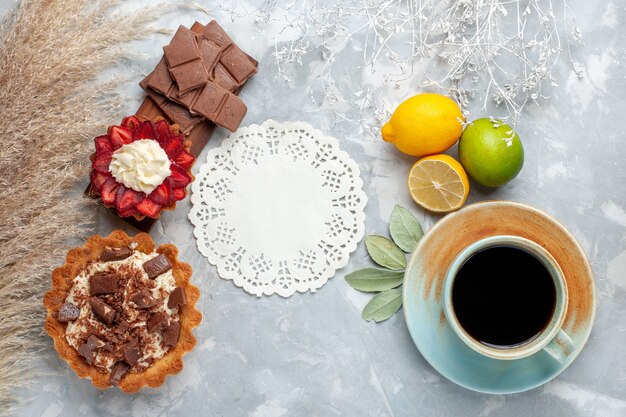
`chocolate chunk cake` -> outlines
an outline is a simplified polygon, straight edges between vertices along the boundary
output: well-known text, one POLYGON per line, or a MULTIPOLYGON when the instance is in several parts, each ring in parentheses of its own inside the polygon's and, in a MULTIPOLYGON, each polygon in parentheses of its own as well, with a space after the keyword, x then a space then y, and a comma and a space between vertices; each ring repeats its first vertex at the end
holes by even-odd
POLYGON ((92 236, 83 247, 69 251, 65 265, 53 272, 53 290, 47 294, 44 303, 49 312, 45 328, 55 341, 55 347, 60 354, 81 377, 89 377, 99 389, 117 385, 124 391, 135 392, 145 385, 156 386, 162 384, 167 374, 175 373, 182 369, 182 355, 193 348, 196 341, 190 330, 199 324, 201 317, 194 307, 199 291, 188 282, 192 272, 189 265, 177 262, 177 249, 172 245, 163 245, 156 249, 150 237, 142 233, 132 238, 120 231, 116 231, 108 237, 92 236))

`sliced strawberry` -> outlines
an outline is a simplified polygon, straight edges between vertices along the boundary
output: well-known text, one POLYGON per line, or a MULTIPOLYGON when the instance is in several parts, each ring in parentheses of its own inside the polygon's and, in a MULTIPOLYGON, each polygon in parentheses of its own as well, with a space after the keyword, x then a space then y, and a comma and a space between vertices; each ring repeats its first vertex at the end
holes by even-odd
POLYGON ((137 117, 133 115, 134 116, 129 116, 124 118, 122 121, 121 126, 128 129, 132 131, 138 127, 140 123, 140 121, 137 117))
POLYGON ((157 218, 159 215, 162 206, 154 202, 148 198, 146 198, 138 204, 137 204, 136 208, 138 212, 152 218, 157 218))
POLYGON ((161 138, 165 138, 171 135, 172 135, 170 128, 170 125, 164 120, 160 120, 155 123, 154 124, 154 129, 157 135, 157 139, 161 138))
POLYGON ((133 214, 134 210, 137 205, 145 196, 145 194, 135 191, 122 185, 121 184, 116 194, 115 205, 116 209, 121 217, 126 217, 133 214))
POLYGON ((149 199, 158 204, 163 205, 167 205, 170 200, 170 186, 169 181, 166 180, 150 193, 149 199))
POLYGON ((171 174, 169 178, 173 188, 184 188, 190 183, 192 179, 188 172, 183 169, 175 164, 170 164, 171 174))
POLYGON ((182 168, 186 170, 189 170, 192 166, 195 161, 195 158, 190 153, 185 150, 183 150, 174 160, 175 163, 182 168))
POLYGON ((104 174, 109 174, 109 165, 110 165, 113 152, 109 151, 107 152, 103 152, 97 153, 93 162, 92 163, 92 168, 104 174))
POLYGON ((111 152, 114 150, 111 142, 108 136, 104 135, 105 136, 99 136, 95 138, 94 137, 95 147, 97 153, 102 152, 111 152))
POLYGON ((139 127, 133 131, 133 136, 135 140, 146 139, 156 139, 156 135, 151 122, 146 121, 140 123, 139 127))
POLYGON ((110 205, 113 205, 116 199, 116 194, 120 185, 113 177, 109 177, 102 186, 100 191, 102 203, 110 205))
POLYGON ((111 176, 109 173, 105 174, 95 170, 92 170, 90 174, 90 178, 92 186, 93 187, 95 191, 100 192, 102 188, 102 186, 111 176))
POLYGON ((118 126, 111 126, 109 129, 109 134, 112 145, 114 150, 118 149, 125 144, 131 143, 133 140, 132 132, 124 127, 118 126))
POLYGON ((182 135, 171 135, 164 137, 159 137, 158 141, 160 145, 165 151, 169 158, 172 159, 176 158, 184 149, 182 135))
POLYGON ((177 201, 182 200, 185 198, 186 194, 185 188, 174 188, 172 191, 172 201, 177 201))

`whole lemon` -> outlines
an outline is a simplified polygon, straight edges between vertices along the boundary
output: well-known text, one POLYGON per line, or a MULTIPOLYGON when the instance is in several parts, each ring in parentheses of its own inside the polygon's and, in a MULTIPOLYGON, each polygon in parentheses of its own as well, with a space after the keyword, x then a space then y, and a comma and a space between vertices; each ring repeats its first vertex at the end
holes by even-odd
POLYGON ((490 187, 496 187, 507 183, 517 176, 521 170, 524 162, 524 152, 522 143, 519 137, 510 126, 500 121, 487 118, 480 118, 467 125, 461 137, 458 150, 461 163, 471 178, 479 184, 490 187))
POLYGON ((440 153, 451 147, 458 141, 463 129, 462 125, 465 120, 459 106, 451 99, 442 95, 430 93, 424 93, 411 97, 399 105, 388 122, 382 128, 382 136, 385 141, 392 143, 403 153, 414 156, 422 156, 440 153))

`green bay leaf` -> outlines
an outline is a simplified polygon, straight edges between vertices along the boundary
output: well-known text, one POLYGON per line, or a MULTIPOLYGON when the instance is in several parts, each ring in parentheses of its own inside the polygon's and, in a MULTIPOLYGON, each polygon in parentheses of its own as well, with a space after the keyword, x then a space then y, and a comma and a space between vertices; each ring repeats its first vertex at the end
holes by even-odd
POLYGON ((369 303, 365 307, 362 314, 362 318, 367 321, 373 320, 376 322, 380 322, 386 320, 395 314, 399 310, 402 305, 402 290, 395 288, 380 293, 371 299, 369 303))
POLYGON ((424 234, 420 223, 410 211, 402 206, 396 205, 392 212, 389 226, 389 230, 393 240, 402 250, 408 253, 413 251, 424 234))
POLYGON ((365 242, 367 250, 371 258, 379 265, 392 270, 400 270, 406 268, 406 257, 400 248, 392 241, 382 236, 374 235, 366 236, 365 242))
POLYGON ((392 271, 384 269, 374 268, 366 268, 349 273, 345 278, 349 285, 355 289, 366 292, 377 292, 395 288, 402 284, 404 276, 404 271, 392 271))

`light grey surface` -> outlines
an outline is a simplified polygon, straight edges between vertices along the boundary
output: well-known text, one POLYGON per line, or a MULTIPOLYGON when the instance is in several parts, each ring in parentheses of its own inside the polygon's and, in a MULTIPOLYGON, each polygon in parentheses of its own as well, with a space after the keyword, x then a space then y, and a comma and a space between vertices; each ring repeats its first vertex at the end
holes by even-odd
MULTIPOLYGON (((202 325, 197 329, 198 347, 184 358, 184 370, 157 389, 147 389, 136 395, 126 395, 116 390, 101 392, 79 378, 51 352, 41 365, 45 371, 60 374, 36 381, 34 387, 18 394, 34 399, 16 415, 25 416, 228 416, 275 417, 286 416, 603 416, 626 416, 626 187, 625 148, 626 80, 625 75, 626 13, 621 0, 602 2, 576 2, 571 5, 583 33, 586 45, 572 52, 585 67, 585 78, 580 82, 563 58, 554 76, 561 87, 550 91, 551 99, 540 108, 530 107, 516 128, 525 145, 526 163, 519 177, 508 185, 493 191, 473 187, 468 203, 489 199, 508 199, 530 204, 556 217, 572 231, 588 254, 595 273, 598 296, 596 324, 586 348, 572 366, 552 382, 530 392, 507 396, 482 395, 460 388, 436 373, 422 358, 410 339, 401 313, 381 324, 365 323, 359 316, 369 297, 350 288, 343 278, 346 273, 370 264, 362 244, 344 269, 315 294, 297 294, 287 300, 277 296, 257 299, 218 277, 215 270, 197 251, 187 215, 190 205, 187 198, 174 212, 166 212, 151 234, 157 243, 171 242, 178 246, 183 260, 193 265, 195 284, 201 288, 202 325)), ((416 208, 405 190, 405 178, 413 159, 400 154, 378 137, 361 134, 352 125, 337 123, 327 106, 313 104, 307 90, 314 81, 305 62, 290 84, 277 79, 272 57, 273 37, 268 33, 253 32, 246 17, 231 21, 215 2, 203 2, 243 49, 260 60, 259 72, 241 94, 249 109, 245 124, 260 123, 267 119, 304 121, 339 139, 341 146, 359 163, 368 197, 366 233, 386 233, 386 222, 395 203, 412 208, 427 230, 439 217, 416 208)), ((124 72, 134 78, 127 90, 131 97, 122 112, 133 113, 143 95, 136 83, 154 66, 169 36, 158 36, 142 44, 143 54, 124 72)), ((172 28, 208 17, 180 9, 163 22, 172 28)), ((97 231, 105 234, 117 227, 132 231, 102 210, 97 231)), ((227 133, 219 129, 207 148, 218 146, 227 133)), ((398 92, 399 97, 408 97, 412 92, 398 92)), ((2 9, 13 1, 1 1, 2 9)), ((338 82, 337 88, 351 88, 338 82)))

